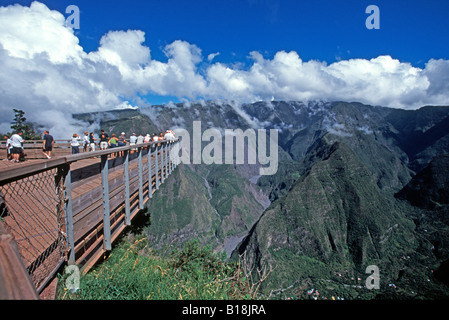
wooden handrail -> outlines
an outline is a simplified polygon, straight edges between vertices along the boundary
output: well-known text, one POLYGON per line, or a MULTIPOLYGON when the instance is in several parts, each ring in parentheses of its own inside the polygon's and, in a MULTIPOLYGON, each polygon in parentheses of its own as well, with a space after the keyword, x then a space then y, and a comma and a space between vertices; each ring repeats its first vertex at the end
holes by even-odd
POLYGON ((35 300, 39 299, 36 289, 33 284, 20 256, 17 245, 10 234, 7 233, 0 223, 0 300, 35 300))

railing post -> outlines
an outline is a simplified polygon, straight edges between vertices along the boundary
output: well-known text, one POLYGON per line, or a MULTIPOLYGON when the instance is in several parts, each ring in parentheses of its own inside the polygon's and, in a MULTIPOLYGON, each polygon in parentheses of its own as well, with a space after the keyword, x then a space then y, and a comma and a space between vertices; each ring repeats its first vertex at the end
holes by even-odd
POLYGON ((167 142, 168 153, 167 154, 167 165, 168 175, 172 174, 171 173, 171 147, 170 142, 167 142))
POLYGON ((156 186, 156 190, 160 189, 159 188, 159 170, 158 151, 159 148, 157 144, 155 146, 155 174, 156 186))
POLYGON ((174 167, 173 155, 174 151, 174 146, 173 141, 170 145, 170 171, 170 175, 173 171, 174 167))
POLYGON ((152 147, 150 144, 148 147, 148 152, 147 156, 148 160, 148 187, 149 199, 153 198, 152 197, 152 193, 153 189, 152 188, 152 165, 151 161, 152 153, 152 147))
POLYGON ((142 156, 142 147, 139 147, 138 150, 138 169, 139 189, 139 209, 141 209, 142 210, 144 208, 143 203, 143 175, 142 156))
POLYGON ((165 148, 165 144, 162 144, 161 149, 161 183, 164 183, 165 179, 164 172, 165 164, 164 160, 165 148))
POLYGON ((180 148, 180 143, 178 140, 176 147, 176 167, 181 163, 181 159, 180 158, 179 153, 181 149, 180 148))
POLYGON ((170 151, 170 147, 168 142, 166 142, 166 160, 165 164, 166 168, 165 172, 166 178, 167 180, 169 173, 169 165, 170 161, 169 157, 170 151))
POLYGON ((178 143, 176 140, 173 145, 173 157, 172 155, 173 159, 172 159, 173 161, 173 170, 177 167, 178 155, 179 154, 178 143))
MULTIPOLYGON (((62 179, 63 183, 63 194, 65 218, 65 229, 67 240, 67 249, 69 253, 68 258, 68 263, 72 265, 75 264, 75 256, 74 247, 75 249, 74 240, 74 234, 72 202, 71 189, 71 175, 70 164, 66 164, 58 168, 57 180, 62 179)), ((61 186, 60 181, 57 181, 57 184, 61 186)))
POLYGON ((103 196, 103 219, 104 241, 104 249, 108 251, 112 250, 111 241, 110 215, 109 198, 109 188, 108 165, 108 155, 101 155, 101 176, 103 196))
POLYGON ((123 152, 125 157, 124 164, 124 174, 125 194, 125 224, 129 226, 130 224, 131 226, 130 209, 130 189, 129 182, 130 184, 129 171, 129 150, 127 150, 123 152))

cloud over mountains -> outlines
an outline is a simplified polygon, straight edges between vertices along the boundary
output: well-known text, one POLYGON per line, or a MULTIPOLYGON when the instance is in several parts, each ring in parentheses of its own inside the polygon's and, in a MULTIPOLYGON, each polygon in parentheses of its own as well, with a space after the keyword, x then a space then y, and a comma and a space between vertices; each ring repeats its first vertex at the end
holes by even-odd
POLYGON ((14 5, 0 8, 0 110, 2 117, 0 131, 7 131, 12 117, 12 108, 24 109, 30 120, 39 122, 57 132, 70 132, 77 128, 67 123, 67 114, 112 109, 131 101, 136 105, 149 103, 139 98, 147 94, 175 96, 182 100, 213 99, 225 99, 246 102, 261 100, 310 100, 315 99, 357 101, 369 104, 408 109, 414 109, 427 104, 449 104, 449 60, 429 60, 423 70, 386 55, 369 60, 363 59, 342 60, 331 64, 315 60, 303 61, 296 51, 279 51, 271 58, 265 58, 257 51, 250 52, 251 64, 245 68, 218 62, 219 52, 203 56, 202 49, 193 44, 178 39, 163 48, 168 61, 164 62, 152 59, 150 48, 145 45, 145 34, 142 30, 111 31, 103 36, 96 51, 87 53, 81 46, 74 30, 66 27, 64 15, 38 2, 34 2, 28 7, 14 5))

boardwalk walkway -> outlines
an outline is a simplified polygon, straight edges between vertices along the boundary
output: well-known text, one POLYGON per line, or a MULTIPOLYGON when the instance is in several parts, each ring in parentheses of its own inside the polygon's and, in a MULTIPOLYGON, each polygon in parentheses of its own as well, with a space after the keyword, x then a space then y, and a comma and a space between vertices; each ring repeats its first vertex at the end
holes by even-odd
POLYGON ((59 267, 64 263, 77 264, 86 272, 111 248, 111 244, 131 222, 135 215, 139 212, 177 165, 175 154, 177 143, 141 144, 137 150, 126 147, 96 152, 55 158, 50 160, 29 160, 23 163, 14 163, 7 161, 0 161, 0 223, 16 242, 25 267, 38 291, 42 290, 59 267), (119 157, 113 154, 119 151, 124 155, 119 157))

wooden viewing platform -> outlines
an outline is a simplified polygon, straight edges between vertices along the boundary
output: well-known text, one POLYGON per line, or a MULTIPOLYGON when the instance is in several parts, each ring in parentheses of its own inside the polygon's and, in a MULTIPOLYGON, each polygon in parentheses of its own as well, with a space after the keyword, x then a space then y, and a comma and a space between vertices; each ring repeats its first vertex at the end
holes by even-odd
MULTIPOLYGON (((156 191, 178 164, 178 141, 161 141, 60 157, 48 160, 30 160, 20 163, 0 160, 0 226, 9 237, 8 241, 14 240, 23 263, 18 269, 25 268, 37 292, 40 293, 64 263, 75 264, 86 272, 108 251, 112 249, 112 244, 156 191)), ((11 291, 11 286, 0 288, 0 299, 14 299, 20 295, 11 291)), ((11 279, 12 275, 6 274, 15 268, 0 268, 0 279, 11 279)), ((10 261, 3 256, 5 251, 0 250, 0 260, 10 261)), ((22 297, 29 297, 30 293, 23 293, 22 297)), ((0 237, 0 248, 4 245, 0 237)))

